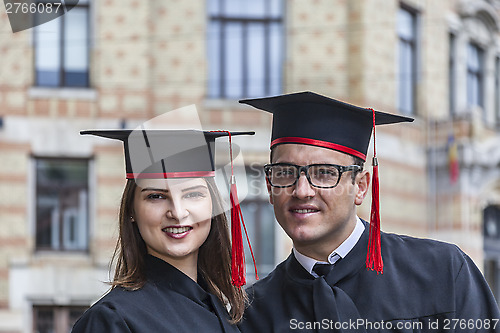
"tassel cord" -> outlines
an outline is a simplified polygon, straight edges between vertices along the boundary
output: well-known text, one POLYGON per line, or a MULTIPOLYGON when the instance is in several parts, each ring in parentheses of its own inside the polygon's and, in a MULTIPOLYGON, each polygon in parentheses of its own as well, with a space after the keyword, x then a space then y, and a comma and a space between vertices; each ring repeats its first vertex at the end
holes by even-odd
POLYGON ((378 162, 376 154, 376 132, 375 128, 376 124, 375 117, 375 111, 371 109, 373 117, 373 144, 374 154, 373 158, 372 193, 372 201, 370 219, 370 225, 368 249, 366 261, 366 267, 379 273, 383 274, 383 264, 381 252, 380 228, 379 195, 379 177, 378 162))
POLYGON ((250 242, 248 233, 244 222, 240 204, 238 199, 234 171, 232 149, 232 142, 231 133, 227 131, 218 130, 220 131, 211 131, 214 132, 223 132, 228 134, 229 140, 231 173, 230 188, 231 220, 232 250, 232 261, 231 265, 232 271, 231 273, 233 286, 241 287, 246 284, 245 273, 245 261, 243 245, 243 237, 241 227, 242 224, 252 257, 255 270, 256 281, 258 279, 256 263, 250 242))

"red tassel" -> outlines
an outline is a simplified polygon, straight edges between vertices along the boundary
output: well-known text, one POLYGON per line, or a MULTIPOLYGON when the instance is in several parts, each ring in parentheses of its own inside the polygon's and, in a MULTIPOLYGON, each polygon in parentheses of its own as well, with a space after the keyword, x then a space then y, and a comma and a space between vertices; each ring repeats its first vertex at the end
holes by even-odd
POLYGON ((231 264, 232 284, 235 286, 240 287, 246 284, 245 273, 245 261, 242 237, 241 223, 240 222, 241 210, 237 195, 236 185, 234 181, 234 176, 232 176, 231 183, 230 192, 231 214, 231 224, 232 246, 232 260, 231 264))
POLYGON ((378 163, 376 155, 375 140, 375 111, 371 108, 373 115, 373 126, 374 148, 373 166, 372 187, 372 199, 370 219, 369 241, 366 262, 366 267, 379 273, 383 274, 383 264, 381 251, 380 226, 379 199, 379 182, 378 163))
POLYGON ((244 222, 238 197, 234 174, 232 152, 231 132, 226 131, 212 131, 215 132, 223 132, 228 133, 229 138, 230 150, 231 176, 230 184, 231 224, 232 250, 231 251, 232 256, 231 267, 231 277, 233 286, 241 287, 246 284, 245 272, 246 270, 241 224, 243 226, 253 261, 256 280, 258 279, 256 263, 246 227, 244 222))
POLYGON ((371 269, 383 274, 383 263, 381 253, 380 226, 379 201, 379 184, 378 167, 376 157, 374 157, 373 165, 372 188, 372 200, 370 220, 369 240, 367 257, 366 264, 367 268, 371 269))

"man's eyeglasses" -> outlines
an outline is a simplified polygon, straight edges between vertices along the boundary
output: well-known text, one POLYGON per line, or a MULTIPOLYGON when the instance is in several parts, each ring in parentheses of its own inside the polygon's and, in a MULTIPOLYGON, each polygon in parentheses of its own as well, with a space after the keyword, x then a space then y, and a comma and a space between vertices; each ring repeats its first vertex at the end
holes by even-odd
POLYGON ((287 163, 264 164, 264 170, 267 178, 271 186, 281 188, 292 186, 296 184, 302 172, 304 172, 308 181, 313 187, 322 188, 332 188, 338 185, 341 177, 342 173, 349 171, 357 172, 362 170, 362 166, 356 165, 344 166, 332 164, 314 164, 303 166, 287 163))

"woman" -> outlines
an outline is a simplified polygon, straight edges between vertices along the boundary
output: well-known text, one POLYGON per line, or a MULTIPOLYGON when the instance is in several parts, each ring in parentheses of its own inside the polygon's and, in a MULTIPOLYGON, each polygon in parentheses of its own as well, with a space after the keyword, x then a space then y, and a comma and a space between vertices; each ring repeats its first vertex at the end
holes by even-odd
MULTIPOLYGON (((205 163, 206 152, 199 151, 200 145, 193 150, 191 141, 188 147, 181 147, 189 140, 192 130, 187 137, 175 135, 172 140, 172 131, 147 132, 148 150, 152 150, 151 143, 163 137, 171 145, 176 146, 175 153, 165 152, 165 147, 161 147, 164 158, 137 173, 133 169, 135 155, 142 155, 133 151, 132 147, 145 147, 134 141, 131 131, 91 131, 82 134, 92 134, 122 140, 125 144, 125 150, 128 179, 121 199, 119 236, 112 262, 116 263, 116 268, 111 291, 90 308, 75 325, 71 332, 238 332, 235 324, 241 320, 244 309, 244 292, 231 284, 231 247, 226 220, 214 179, 213 150, 209 154, 210 163, 205 163), (230 308, 229 314, 225 306, 230 308)), ((205 133, 204 137, 207 142, 205 149, 221 134, 214 135, 205 133)))

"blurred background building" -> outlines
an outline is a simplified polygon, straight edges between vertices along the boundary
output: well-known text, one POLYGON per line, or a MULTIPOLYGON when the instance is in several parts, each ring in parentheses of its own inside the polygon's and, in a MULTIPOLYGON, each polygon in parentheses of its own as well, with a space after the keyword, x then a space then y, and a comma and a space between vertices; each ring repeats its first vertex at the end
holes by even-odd
MULTIPOLYGON (((195 103, 204 129, 256 130, 256 137, 235 139, 244 152, 248 194, 241 204, 262 277, 289 254, 291 243, 276 222, 267 199, 261 166, 268 161, 271 116, 237 103, 238 99, 309 90, 359 105, 415 117, 415 123, 377 128, 377 152, 380 160, 382 230, 454 242, 470 255, 485 274, 498 300, 500 291, 500 0, 205 0, 80 0, 77 6, 63 16, 32 29, 12 33, 4 7, 0 13, 0 333, 66 332, 79 315, 108 289, 110 259, 117 234, 118 207, 125 180, 121 146, 114 142, 78 136, 80 130, 94 128, 132 128, 167 111, 195 103)), ((369 219, 370 197, 359 209, 361 218, 369 219)), ((252 283, 252 268, 249 264, 248 277, 252 283)))

